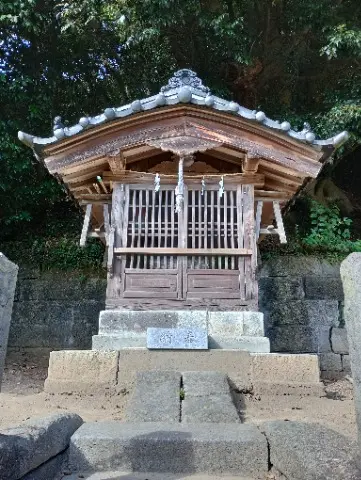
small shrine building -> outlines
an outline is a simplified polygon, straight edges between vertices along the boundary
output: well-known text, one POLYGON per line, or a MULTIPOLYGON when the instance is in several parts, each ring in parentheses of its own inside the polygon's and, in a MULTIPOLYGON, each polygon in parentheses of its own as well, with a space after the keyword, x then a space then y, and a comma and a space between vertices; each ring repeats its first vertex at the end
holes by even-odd
POLYGON ((282 209, 308 180, 316 177, 327 159, 348 137, 345 131, 327 140, 318 140, 307 123, 301 131, 292 130, 290 123, 271 120, 261 111, 252 111, 234 102, 215 97, 191 69, 177 71, 158 94, 117 108, 107 108, 98 117, 81 117, 77 124, 67 129, 59 117, 55 119, 53 135, 42 139, 19 131, 19 139, 31 148, 50 173, 62 181, 75 199, 86 211, 80 242, 83 246, 89 237, 99 237, 106 243, 108 278, 105 308, 113 311, 192 310, 232 312, 258 311, 258 289, 256 277, 258 242, 266 235, 277 235, 281 243, 287 242, 282 219, 282 209))

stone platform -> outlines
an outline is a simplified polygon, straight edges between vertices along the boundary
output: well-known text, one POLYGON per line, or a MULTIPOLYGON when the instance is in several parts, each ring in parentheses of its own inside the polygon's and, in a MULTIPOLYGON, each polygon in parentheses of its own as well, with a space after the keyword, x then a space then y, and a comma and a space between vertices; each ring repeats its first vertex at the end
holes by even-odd
POLYGON ((107 310, 100 312, 98 335, 93 336, 92 348, 95 350, 108 351, 132 348, 145 348, 147 344, 147 328, 175 328, 179 329, 190 328, 202 329, 208 332, 208 348, 213 349, 234 349, 262 353, 270 353, 270 343, 268 338, 264 336, 264 327, 263 314, 259 312, 246 312, 195 310, 167 310, 141 311, 119 310, 107 310))
POLYGON ((318 355, 300 354, 252 354, 243 351, 219 349, 204 351, 150 351, 144 348, 107 352, 90 350, 74 351, 68 350, 51 352, 49 366, 48 377, 45 382, 45 391, 49 393, 69 393, 78 392, 84 394, 94 394, 98 395, 116 393, 124 389, 132 391, 137 371, 148 371, 171 370, 182 372, 195 370, 203 372, 212 371, 218 371, 227 374, 233 386, 240 391, 267 392, 285 394, 298 394, 319 395, 321 391, 321 385, 319 381, 318 355))

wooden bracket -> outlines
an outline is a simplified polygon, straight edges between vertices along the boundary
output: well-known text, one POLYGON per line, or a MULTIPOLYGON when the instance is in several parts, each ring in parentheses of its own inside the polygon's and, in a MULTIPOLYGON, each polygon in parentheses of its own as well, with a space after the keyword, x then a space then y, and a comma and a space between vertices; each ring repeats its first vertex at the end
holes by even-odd
POLYGON ((111 154, 107 156, 107 160, 111 171, 114 175, 120 174, 124 172, 126 168, 126 161, 121 151, 117 151, 113 154, 111 154))
POLYGON ((252 174, 258 173, 257 172, 260 161, 260 158, 257 156, 251 156, 248 153, 243 161, 243 173, 252 174))

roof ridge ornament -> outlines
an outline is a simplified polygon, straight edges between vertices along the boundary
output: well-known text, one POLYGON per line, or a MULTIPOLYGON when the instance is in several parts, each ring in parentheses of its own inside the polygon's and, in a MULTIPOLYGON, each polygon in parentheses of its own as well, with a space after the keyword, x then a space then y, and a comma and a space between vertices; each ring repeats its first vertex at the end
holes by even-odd
POLYGON ((45 138, 38 137, 19 131, 18 136, 19 140, 31 147, 35 148, 39 151, 48 145, 69 137, 76 135, 87 129, 99 126, 106 122, 127 117, 140 112, 152 110, 156 108, 189 103, 232 114, 253 122, 257 122, 267 128, 283 134, 297 141, 308 144, 317 149, 336 148, 343 144, 349 137, 348 133, 345 131, 324 140, 318 139, 308 123, 304 124, 303 130, 299 131, 293 130, 289 121, 278 122, 268 118, 264 112, 248 109, 234 102, 211 95, 209 88, 203 85, 202 81, 195 72, 189 69, 180 69, 169 80, 167 85, 162 87, 158 94, 115 108, 106 108, 100 115, 81 117, 77 124, 70 127, 63 123, 61 117, 55 117, 53 127, 53 136, 45 138))
POLYGON ((173 77, 170 78, 167 85, 162 87, 160 91, 163 93, 167 92, 170 90, 183 87, 191 87, 200 90, 206 94, 210 93, 210 89, 208 87, 204 86, 202 80, 197 76, 196 72, 189 69, 181 69, 174 73, 173 77))

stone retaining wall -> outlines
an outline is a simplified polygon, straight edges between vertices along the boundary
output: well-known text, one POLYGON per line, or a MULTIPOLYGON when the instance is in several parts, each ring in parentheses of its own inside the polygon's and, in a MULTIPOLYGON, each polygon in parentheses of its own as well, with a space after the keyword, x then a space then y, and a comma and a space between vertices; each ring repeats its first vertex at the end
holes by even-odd
POLYGON ((260 309, 265 315, 265 333, 270 339, 272 352, 315 353, 319 354, 320 366, 323 377, 339 377, 350 373, 350 366, 346 331, 344 327, 343 314, 343 290, 340 275, 340 265, 327 262, 314 257, 279 257, 264 262, 260 269, 259 275, 260 299, 260 309))
MULTIPOLYGON (((265 315, 266 334, 271 339, 271 352, 318 353, 320 358, 320 366, 324 377, 350 374, 347 339, 342 315, 343 307, 343 293, 338 264, 332 264, 314 257, 279 257, 263 262, 259 274, 260 300, 260 309, 265 315)), ((106 282, 106 278, 94 277, 86 277, 80 273, 68 273, 60 272, 42 273, 32 269, 20 268, 9 340, 9 348, 91 349, 92 335, 98 334, 98 324, 99 312, 104 309, 106 282)))
POLYGON ((106 278, 88 277, 81 273, 71 273, 57 272, 41 273, 37 270, 24 268, 20 268, 17 287, 13 309, 13 313, 9 339, 9 348, 49 348, 54 350, 61 349, 90 349, 92 336, 97 334, 99 313, 105 305, 106 278))
POLYGON ((1 387, 5 359, 7 350, 9 331, 11 320, 14 295, 16 284, 18 271, 18 267, 10 261, 0 252, 0 389, 1 387))

